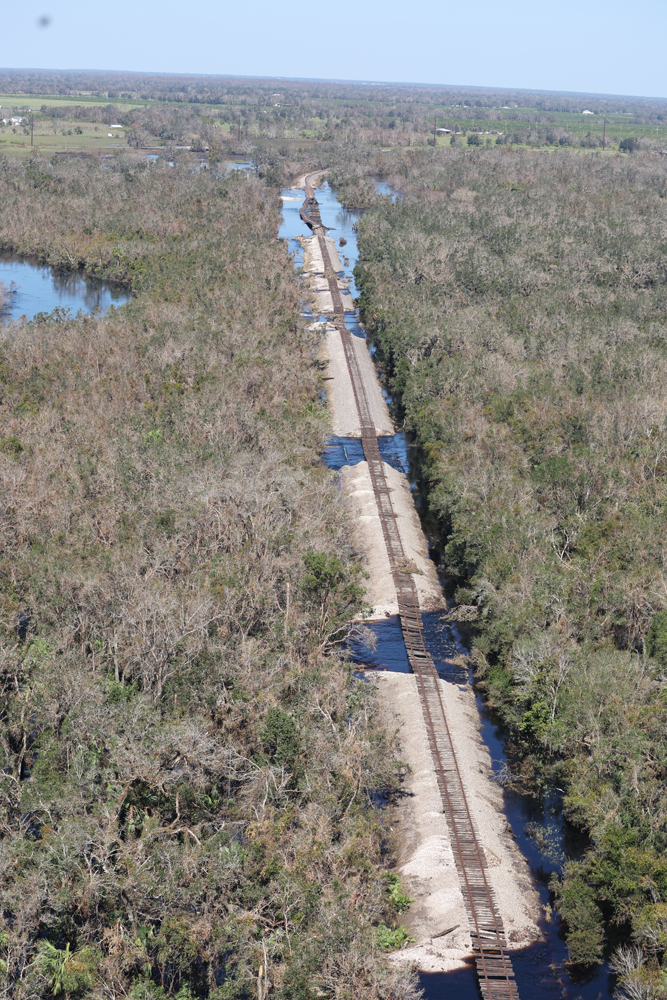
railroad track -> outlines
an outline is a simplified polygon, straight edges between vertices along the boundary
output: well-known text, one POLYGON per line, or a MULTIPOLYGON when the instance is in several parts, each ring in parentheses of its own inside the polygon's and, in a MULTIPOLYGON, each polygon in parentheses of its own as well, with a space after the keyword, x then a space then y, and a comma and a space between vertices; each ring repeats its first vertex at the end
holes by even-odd
POLYGON ((405 556, 390 492, 378 446, 376 431, 351 335, 345 324, 343 303, 326 241, 326 234, 312 184, 320 172, 305 177, 305 199, 299 214, 317 238, 333 304, 333 321, 341 337, 360 423, 362 444, 369 471, 397 595, 402 631, 411 668, 416 676, 422 708, 444 811, 450 831, 452 847, 468 918, 480 988, 484 1000, 518 1000, 518 992, 507 947, 502 920, 488 876, 486 856, 477 836, 446 717, 438 676, 425 644, 418 595, 411 575, 401 571, 405 556))

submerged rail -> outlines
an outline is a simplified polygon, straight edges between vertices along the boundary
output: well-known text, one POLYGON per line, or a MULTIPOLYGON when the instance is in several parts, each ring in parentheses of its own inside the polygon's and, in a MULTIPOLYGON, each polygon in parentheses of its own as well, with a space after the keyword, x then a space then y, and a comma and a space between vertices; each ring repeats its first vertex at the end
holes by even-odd
POLYGON ((317 238, 333 305, 333 321, 341 337, 360 423, 362 444, 369 471, 397 595, 402 632, 411 669, 415 674, 444 811, 450 831, 452 847, 468 918, 480 988, 484 1000, 518 1000, 518 992, 507 947, 502 920, 487 873, 487 862, 474 825, 447 720, 437 673, 425 645, 418 595, 411 575, 402 571, 405 556, 382 459, 378 447, 376 431, 352 337, 345 323, 343 302, 326 241, 326 228, 322 222, 312 183, 321 172, 305 177, 305 199, 299 214, 317 238))

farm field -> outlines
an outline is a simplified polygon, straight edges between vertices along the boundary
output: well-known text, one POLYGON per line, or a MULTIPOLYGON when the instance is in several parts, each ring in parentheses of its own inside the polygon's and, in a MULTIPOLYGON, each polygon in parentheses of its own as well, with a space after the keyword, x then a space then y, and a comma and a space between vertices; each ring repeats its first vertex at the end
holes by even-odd
POLYGON ((26 156, 37 151, 47 154, 55 152, 94 152, 127 149, 127 142, 124 135, 124 130, 114 130, 110 137, 108 128, 101 127, 97 130, 92 127, 79 126, 79 123, 62 119, 58 121, 56 130, 47 126, 44 120, 36 119, 34 131, 34 146, 31 150, 30 130, 27 126, 28 135, 20 126, 14 131, 8 127, 0 128, 0 154, 26 156), (81 128, 81 134, 75 132, 73 126, 81 128))
MULTIPOLYGON (((657 100, 576 95, 529 95, 456 88, 414 87, 391 85, 376 88, 341 83, 158 77, 110 77, 104 80, 108 87, 95 91, 90 86, 93 80, 80 77, 89 86, 77 88, 76 73, 60 87, 61 93, 26 93, 17 88, 0 93, 0 104, 8 116, 32 107, 41 146, 50 151, 91 151, 101 147, 104 137, 87 126, 109 124, 114 117, 127 128, 123 139, 136 148, 169 145, 185 145, 202 152, 209 147, 238 147, 248 154, 251 146, 280 147, 280 143, 322 144, 353 141, 384 148, 432 146, 434 125, 460 133, 454 142, 467 142, 472 133, 480 133, 481 142, 532 148, 575 147, 618 151, 620 143, 629 141, 657 149, 667 144, 667 117, 664 105, 657 100), (84 129, 84 137, 74 132, 77 127, 84 129)), ((7 155, 26 156, 26 147, 20 135, 7 137, 0 129, 0 149, 7 155)), ((435 145, 449 144, 452 138, 439 136, 435 145)))

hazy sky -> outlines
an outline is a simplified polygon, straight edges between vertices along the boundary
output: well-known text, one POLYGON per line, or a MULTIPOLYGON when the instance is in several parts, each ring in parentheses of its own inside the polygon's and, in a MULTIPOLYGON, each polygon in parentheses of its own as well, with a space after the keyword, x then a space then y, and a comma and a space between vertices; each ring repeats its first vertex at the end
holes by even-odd
POLYGON ((667 10, 666 0, 563 0, 557 3, 520 0, 472 0, 454 3, 441 0, 338 0, 332 3, 280 4, 273 0, 243 0, 233 3, 216 0, 116 0, 112 5, 86 0, 25 0, 5 8, 2 61, 6 67, 75 68, 438 83, 667 97, 667 61, 665 57, 667 10), (51 20, 46 28, 37 23, 47 15, 51 20))

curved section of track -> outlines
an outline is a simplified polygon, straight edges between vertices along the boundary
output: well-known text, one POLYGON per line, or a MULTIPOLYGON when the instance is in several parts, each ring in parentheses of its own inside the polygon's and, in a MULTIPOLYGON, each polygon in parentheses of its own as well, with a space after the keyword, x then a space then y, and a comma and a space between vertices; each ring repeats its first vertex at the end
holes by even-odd
POLYGON ((507 952, 504 928, 487 872, 487 861, 473 822, 446 717, 438 676, 425 645, 418 596, 412 577, 398 569, 405 557, 368 401, 350 333, 345 325, 343 303, 326 241, 326 228, 322 222, 313 184, 326 171, 319 171, 305 177, 305 198, 299 214, 317 238, 333 304, 333 321, 341 337, 354 394, 362 433, 362 444, 367 462, 397 594, 402 631, 411 668, 416 676, 435 769, 468 918, 480 987, 484 1000, 519 1000, 510 957, 507 952))

